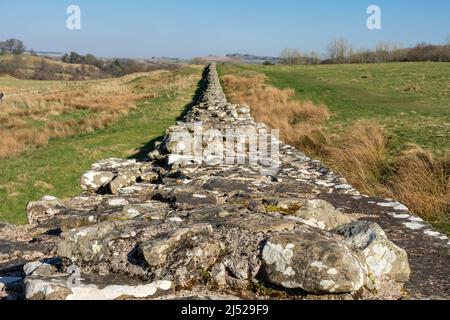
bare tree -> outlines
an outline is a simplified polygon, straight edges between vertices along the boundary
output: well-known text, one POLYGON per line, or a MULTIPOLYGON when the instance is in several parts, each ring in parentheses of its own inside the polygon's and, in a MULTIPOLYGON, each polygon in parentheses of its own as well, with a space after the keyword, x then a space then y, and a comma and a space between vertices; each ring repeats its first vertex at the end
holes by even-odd
POLYGON ((0 42, 0 53, 3 54, 7 51, 6 43, 1 41, 0 42))
POLYGON ((14 54, 23 54, 25 52, 26 48, 23 42, 19 40, 17 40, 17 43, 16 41, 15 46, 12 52, 14 54))
POLYGON ((376 52, 378 57, 380 61, 385 62, 386 62, 390 61, 392 52, 396 49, 396 48, 395 44, 388 42, 379 42, 376 47, 376 52))
POLYGON ((286 48, 285 50, 284 48, 280 55, 280 58, 283 64, 289 65, 293 65, 300 64, 302 61, 302 56, 299 50, 298 49, 286 48))
POLYGON ((334 63, 345 63, 352 52, 352 48, 350 43, 345 39, 341 38, 336 40, 331 41, 327 48, 329 57, 334 63))
POLYGON ((405 49, 401 44, 399 45, 395 45, 395 48, 390 52, 391 61, 398 62, 405 61, 408 49, 405 49))
POLYGON ((317 51, 312 51, 310 54, 311 59, 311 63, 314 64, 319 64, 321 60, 320 57, 319 53, 315 52, 317 51))
POLYGON ((449 34, 446 39, 446 40, 445 44, 448 45, 450 45, 450 34, 449 34))
POLYGON ((4 46, 7 52, 11 53, 14 47, 14 39, 9 39, 4 42, 4 46))
POLYGON ((298 49, 294 49, 293 52, 293 64, 297 65, 302 63, 302 55, 298 49))
POLYGON ((17 54, 22 54, 25 50, 26 49, 24 44, 21 40, 15 39, 8 39, 2 44, 1 49, 3 53, 7 52, 17 54))
POLYGON ((286 49, 283 49, 280 55, 280 58, 283 64, 289 65, 292 64, 292 49, 288 48, 284 48, 286 49))

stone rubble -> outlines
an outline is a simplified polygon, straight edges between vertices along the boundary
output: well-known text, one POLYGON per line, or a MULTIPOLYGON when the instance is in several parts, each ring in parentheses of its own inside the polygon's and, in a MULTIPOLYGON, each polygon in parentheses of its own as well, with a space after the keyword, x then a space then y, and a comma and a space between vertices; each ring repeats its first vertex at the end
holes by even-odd
MULTIPOLYGON (((406 228, 384 232, 380 225, 390 226, 389 221, 419 223, 428 233, 420 235, 436 239, 443 261, 448 261, 448 238, 433 230, 422 221, 413 221, 404 206, 389 200, 371 199, 360 194, 342 178, 317 161, 311 159, 293 147, 280 142, 280 160, 262 159, 256 164, 224 164, 212 156, 205 158, 181 154, 188 146, 177 138, 179 133, 195 131, 195 124, 201 122, 204 130, 211 129, 224 133, 229 129, 239 129, 243 132, 267 128, 264 124, 256 123, 250 115, 250 107, 229 104, 222 90, 215 65, 205 68, 203 95, 183 121, 168 129, 164 139, 145 161, 109 159, 98 162, 81 177, 82 194, 78 197, 62 200, 47 196, 28 205, 28 225, 20 228, 0 223, 0 297, 35 299, 174 299, 181 297, 208 299, 233 298, 255 299, 275 297, 285 299, 395 299, 420 297, 420 284, 409 291, 401 288, 415 275, 408 252, 389 240, 391 234, 400 243, 404 232, 414 232, 406 228), (374 216, 376 221, 358 221, 354 215, 359 213, 374 216), (274 173, 266 168, 278 164, 279 171, 274 173)), ((207 147, 216 147, 219 135, 211 135, 202 143, 207 147)), ((445 279, 438 279, 443 286, 437 295, 446 296, 449 286, 445 279)))

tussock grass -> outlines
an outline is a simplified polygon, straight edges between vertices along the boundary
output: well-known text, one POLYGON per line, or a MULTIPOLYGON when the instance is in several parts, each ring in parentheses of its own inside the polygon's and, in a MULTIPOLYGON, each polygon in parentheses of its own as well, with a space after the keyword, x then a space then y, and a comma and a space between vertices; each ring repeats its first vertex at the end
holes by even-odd
POLYGON ((416 145, 407 145, 404 150, 397 155, 394 164, 395 173, 390 179, 389 184, 393 194, 397 196, 399 200, 407 204, 417 212, 421 213, 430 220, 438 221, 443 217, 449 224, 450 214, 450 181, 449 177, 450 173, 450 158, 446 158, 438 160, 434 158, 432 154, 416 145))
POLYGON ((279 89, 266 84, 267 78, 263 75, 256 75, 248 77, 238 77, 231 75, 227 75, 222 78, 229 100, 237 103, 251 105, 252 115, 257 121, 262 122, 273 128, 279 129, 282 137, 289 143, 307 148, 311 147, 315 149, 315 140, 309 139, 318 133, 322 122, 330 118, 331 114, 325 106, 317 106, 308 101, 302 102, 294 99, 295 95, 294 91, 290 89, 279 89))
POLYGON ((251 105, 254 119, 265 123, 273 128, 280 129, 282 140, 305 151, 309 155, 320 159, 345 177, 359 190, 369 195, 393 198, 407 205, 411 210, 429 221, 442 231, 450 235, 450 161, 448 155, 437 159, 431 153, 414 144, 405 144, 400 149, 390 143, 390 135, 377 121, 357 121, 338 134, 329 132, 324 126, 332 114, 322 105, 317 106, 308 101, 302 102, 294 100, 295 92, 290 89, 278 89, 267 84, 267 79, 263 74, 242 76, 226 75, 222 77, 225 91, 231 102, 251 105))
POLYGON ((333 167, 336 170, 343 173, 359 190, 367 194, 376 195, 387 195, 388 191, 383 183, 386 177, 389 176, 392 170, 390 160, 388 142, 384 132, 378 124, 372 123, 362 122, 355 125, 347 132, 343 135, 334 135, 329 139, 329 143, 323 146, 326 151, 328 161, 333 167))

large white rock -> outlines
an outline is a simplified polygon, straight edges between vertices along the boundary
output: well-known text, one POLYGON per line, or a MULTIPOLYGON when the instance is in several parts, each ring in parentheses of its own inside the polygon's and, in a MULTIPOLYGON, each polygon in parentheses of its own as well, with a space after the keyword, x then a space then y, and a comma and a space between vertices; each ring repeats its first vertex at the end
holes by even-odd
POLYGON ((336 293, 348 293, 357 291, 363 287, 367 278, 364 263, 359 259, 358 255, 343 243, 338 242, 305 228, 294 233, 278 235, 270 238, 265 245, 262 254, 264 270, 270 283, 290 289, 302 289, 309 293, 315 294, 336 293))
POLYGON ((89 171, 82 175, 81 180, 81 188, 85 191, 91 192, 95 193, 103 187, 110 183, 114 178, 115 174, 111 172, 101 171, 89 171))
POLYGON ((343 236, 359 249, 361 250, 366 258, 369 273, 378 280, 383 276, 387 276, 392 279, 399 282, 408 282, 410 275, 410 268, 408 260, 407 253, 390 241, 385 233, 377 223, 362 221, 358 221, 340 227, 332 231, 343 236))

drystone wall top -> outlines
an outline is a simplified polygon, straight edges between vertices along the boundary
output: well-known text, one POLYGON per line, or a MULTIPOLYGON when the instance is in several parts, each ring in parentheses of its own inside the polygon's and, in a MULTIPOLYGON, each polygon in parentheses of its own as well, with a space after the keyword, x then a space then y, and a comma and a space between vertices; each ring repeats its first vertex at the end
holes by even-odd
POLYGON ((265 125, 254 121, 248 106, 234 105, 228 102, 222 90, 215 64, 206 67, 201 84, 203 93, 184 119, 168 129, 165 137, 145 161, 109 159, 96 163, 81 178, 82 195, 64 201, 50 196, 29 204, 27 211, 30 225, 22 227, 0 224, 0 295, 10 298, 45 299, 109 299, 236 298, 255 299, 271 297, 286 299, 383 299, 449 298, 449 240, 420 219, 410 214, 405 206, 392 200, 371 198, 361 194, 338 175, 318 161, 312 160, 300 151, 279 141, 265 125), (250 147, 255 141, 267 141, 267 149, 262 152, 265 143, 250 147))

